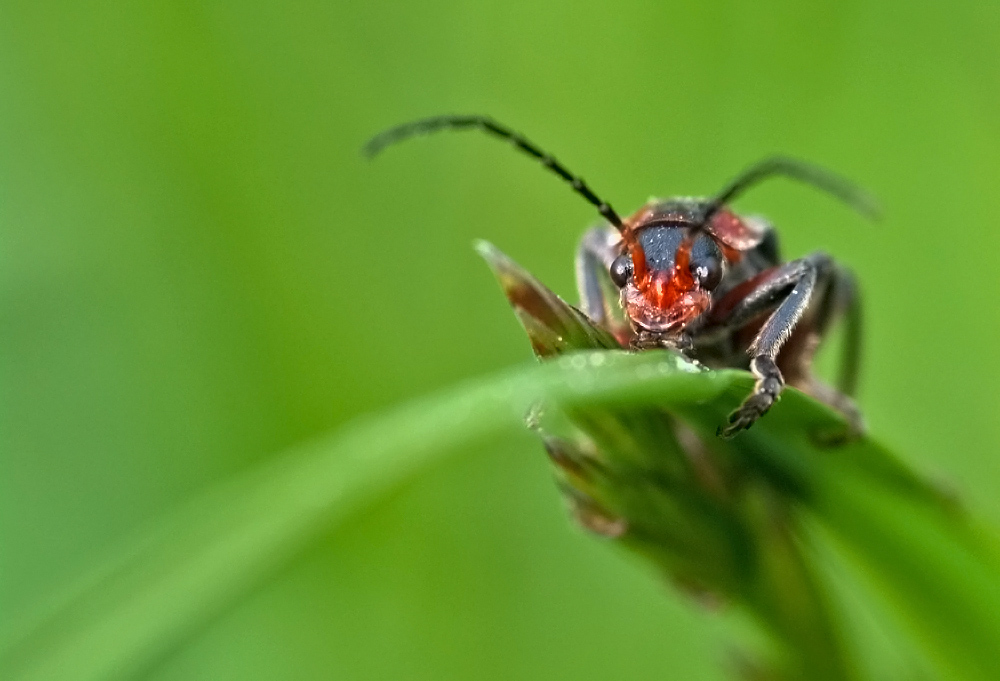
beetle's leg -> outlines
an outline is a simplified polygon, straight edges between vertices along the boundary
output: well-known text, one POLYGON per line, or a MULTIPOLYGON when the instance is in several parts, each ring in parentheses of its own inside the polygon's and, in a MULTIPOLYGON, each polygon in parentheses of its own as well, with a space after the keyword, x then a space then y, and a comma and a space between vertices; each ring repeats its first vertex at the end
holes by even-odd
POLYGON ((627 345, 630 332, 630 327, 624 319, 618 299, 618 290, 610 279, 609 270, 613 261, 619 253, 620 236, 617 231, 608 227, 597 227, 586 231, 577 250, 575 264, 577 284, 582 311, 596 323, 611 332, 623 345, 627 345))
POLYGON ((838 385, 839 390, 850 397, 857 395, 857 388, 860 372, 863 323, 863 318, 860 295, 855 279, 850 271, 837 268, 833 287, 834 303, 833 316, 844 315, 844 331, 842 357, 838 385))
POLYGON ((616 255, 617 232, 605 227, 595 227, 585 233, 578 247, 575 264, 578 291, 582 311, 599 324, 603 324, 607 318, 607 310, 608 306, 605 286, 602 282, 602 272, 607 273, 616 255))
POLYGON ((803 318, 781 353, 778 363, 788 383, 841 412, 849 423, 849 435, 859 435, 865 431, 863 417, 851 398, 855 394, 859 373, 861 337, 861 309, 855 281, 851 272, 835 266, 831 269, 828 283, 824 288, 818 303, 808 312, 809 318, 803 318), (843 318, 844 327, 841 364, 836 389, 815 378, 811 368, 815 352, 832 324, 843 318))
POLYGON ((810 303, 818 281, 825 284, 831 271, 832 262, 826 254, 818 253, 780 267, 756 289, 751 291, 733 310, 729 321, 735 328, 771 308, 775 309, 761 328, 748 351, 751 356, 750 367, 757 379, 754 391, 729 418, 729 425, 719 431, 723 437, 731 437, 739 431, 748 428, 771 408, 786 383, 776 362, 778 353, 795 328, 810 303))

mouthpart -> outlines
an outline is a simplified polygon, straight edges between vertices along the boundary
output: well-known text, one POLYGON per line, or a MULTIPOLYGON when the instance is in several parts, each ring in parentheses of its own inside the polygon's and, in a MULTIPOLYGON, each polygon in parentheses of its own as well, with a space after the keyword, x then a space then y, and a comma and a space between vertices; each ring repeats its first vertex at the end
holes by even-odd
POLYGON ((680 333, 687 326, 710 308, 711 298, 709 293, 696 288, 679 294, 669 305, 661 305, 651 299, 630 282, 622 291, 621 295, 623 307, 629 319, 635 326, 648 331, 667 334, 680 333))

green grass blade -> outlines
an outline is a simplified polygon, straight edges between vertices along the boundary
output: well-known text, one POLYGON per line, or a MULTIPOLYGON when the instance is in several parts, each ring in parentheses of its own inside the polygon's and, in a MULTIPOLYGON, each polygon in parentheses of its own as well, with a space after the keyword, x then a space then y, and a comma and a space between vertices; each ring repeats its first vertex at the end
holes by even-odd
MULTIPOLYGON (((746 487, 755 477, 785 516, 804 510, 817 516, 867 569, 882 596, 888 595, 942 669, 955 678, 992 678, 993 651, 1000 648, 997 554, 987 533, 972 531, 968 521, 940 492, 871 440, 865 439, 834 449, 820 445, 845 430, 838 416, 794 391, 788 391, 782 404, 751 431, 728 445, 712 437, 716 427, 752 388, 748 375, 727 371, 732 383, 727 395, 711 404, 688 405, 677 411, 700 432, 703 467, 727 489, 740 489, 741 504, 762 494, 746 487), (741 463, 728 466, 719 454, 741 463)), ((642 530, 649 540, 636 546, 676 578, 742 603, 773 629, 790 651, 769 673, 795 676, 811 666, 814 679, 821 669, 832 678, 849 677, 849 667, 840 668, 836 626, 827 620, 824 595, 812 586, 808 562, 765 522, 700 484, 704 476, 677 474, 669 465, 684 467, 686 446, 662 444, 674 440, 674 432, 662 432, 663 415, 647 412, 613 413, 574 414, 610 467, 610 473, 597 477, 599 485, 570 474, 565 485, 584 525, 591 517, 610 527, 653 525, 642 530), (665 479, 687 491, 652 490, 637 504, 630 480, 665 479), (663 501, 675 505, 692 496, 695 504, 663 514, 663 501), (664 530, 679 527, 695 528, 696 540, 664 530), (732 530, 728 538, 717 522, 721 518, 732 530), (738 568, 741 559, 754 566, 741 574, 738 568), (744 556, 733 548, 745 545, 744 556), (651 434, 636 448, 644 432, 651 434), (771 560, 784 554, 785 562, 771 560)), ((538 355, 548 356, 572 350, 602 347, 594 338, 603 331, 493 246, 482 242, 477 248, 496 275, 538 355)), ((565 455, 575 467, 586 464, 586 457, 565 455)))
MULTIPOLYGON (((143 670, 225 608, 238 601, 323 533, 432 461, 466 444, 520 427, 525 415, 542 401, 567 418, 598 448, 592 451, 585 442, 546 436, 547 445, 581 521, 651 558, 685 588, 712 590, 749 608, 784 645, 786 662, 747 669, 781 679, 857 679, 848 656, 842 656, 836 624, 829 619, 807 554, 803 553, 795 514, 806 513, 834 536, 874 585, 873 596, 889 600, 947 679, 989 679, 1000 642, 1000 563, 995 535, 872 439, 863 438, 835 448, 824 444, 844 423, 826 407, 793 390, 751 430, 728 442, 715 438, 715 429, 752 386, 752 377, 740 371, 704 371, 667 352, 628 353, 604 350, 570 355, 460 387, 355 424, 328 439, 285 454, 255 472, 213 489, 139 536, 91 574, 43 605, 17 632, 0 637, 0 678, 14 680, 126 678, 143 670), (703 450, 696 458, 676 434, 678 419, 689 428, 703 450)), ((496 272, 539 353, 550 355, 615 344, 610 337, 490 246, 479 248, 496 272)))
POLYGON ((253 474, 211 491, 146 533, 91 576, 54 600, 34 622, 0 644, 0 677, 6 680, 101 679, 126 677, 138 671, 288 561, 299 550, 341 520, 430 462, 463 444, 521 426, 525 414, 538 400, 601 401, 629 404, 653 399, 666 405, 706 400, 725 386, 712 375, 692 373, 679 360, 662 352, 633 357, 618 353, 599 353, 588 356, 575 356, 464 386, 351 426, 331 438, 287 454, 253 474))
POLYGON ((848 465, 839 474, 826 476, 817 487, 814 510, 861 570, 873 593, 882 595, 899 614, 909 630, 950 678, 997 679, 996 653, 1000 648, 1000 565, 995 548, 996 539, 959 512, 949 513, 887 491, 848 465))
MULTIPOLYGON (((753 458, 760 467, 785 480, 804 510, 815 517, 837 540, 869 581, 872 596, 886 600, 945 677, 959 679, 996 679, 995 656, 1000 647, 1000 565, 996 532, 975 521, 958 503, 912 472, 876 441, 865 438, 841 447, 823 447, 811 434, 830 428, 839 417, 798 391, 788 391, 779 406, 751 431, 730 443, 717 443, 736 456, 753 458)), ((681 410, 704 433, 708 434, 750 387, 750 379, 734 371, 732 389, 710 403, 681 410)))
MULTIPOLYGON (((247 592, 322 533, 434 459, 467 443, 518 427, 525 412, 540 399, 556 401, 568 408, 628 408, 654 404, 684 415, 695 428, 712 429, 746 387, 749 378, 739 372, 696 372, 666 353, 627 354, 604 352, 573 356, 462 387, 350 427, 331 439, 291 452, 253 474, 214 490, 153 529, 106 566, 99 578, 71 592, 42 621, 0 647, 0 677, 7 679, 115 679, 134 673, 247 592)), ((812 443, 807 432, 837 419, 825 407, 791 391, 777 408, 750 432, 732 441, 713 440, 714 445, 781 480, 803 505, 842 541, 902 613, 951 678, 989 678, 990 665, 1000 642, 1000 597, 994 538, 869 439, 832 450, 812 443)))

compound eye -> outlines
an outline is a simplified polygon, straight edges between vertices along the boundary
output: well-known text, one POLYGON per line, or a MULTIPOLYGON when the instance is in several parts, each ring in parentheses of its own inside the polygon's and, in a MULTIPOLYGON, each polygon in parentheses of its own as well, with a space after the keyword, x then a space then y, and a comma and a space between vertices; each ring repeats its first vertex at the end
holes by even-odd
POLYGON ((710 291, 715 289, 721 281, 723 274, 723 266, 721 260, 712 257, 708 257, 691 262, 691 270, 693 275, 701 289, 710 291))
POLYGON ((633 273, 633 265, 631 257, 627 252, 615 258, 610 267, 610 275, 613 282, 620 288, 624 287, 633 273))

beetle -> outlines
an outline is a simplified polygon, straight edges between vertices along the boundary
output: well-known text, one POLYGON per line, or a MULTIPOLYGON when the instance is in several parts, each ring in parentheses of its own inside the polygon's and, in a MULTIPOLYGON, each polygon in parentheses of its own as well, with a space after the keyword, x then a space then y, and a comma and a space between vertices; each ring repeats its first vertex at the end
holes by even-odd
POLYGON ((854 276, 821 250, 788 262, 781 260, 777 232, 763 217, 737 215, 727 204, 764 179, 782 176, 809 184, 836 197, 868 217, 877 217, 878 209, 868 194, 839 176, 803 161, 775 156, 749 167, 716 195, 706 198, 653 199, 624 219, 563 164, 518 133, 485 115, 447 115, 418 120, 386 130, 370 140, 364 150, 371 158, 389 145, 414 136, 445 130, 480 130, 508 142, 563 179, 596 209, 606 222, 585 232, 575 259, 581 311, 633 350, 670 348, 710 368, 731 367, 749 369, 757 379, 752 391, 717 433, 727 438, 749 428, 773 406, 786 384, 795 386, 843 413, 853 434, 863 433, 863 420, 853 401, 859 370, 861 330, 860 298, 854 276), (815 379, 810 367, 820 341, 836 320, 844 319, 845 330, 840 375, 836 390, 815 379))

